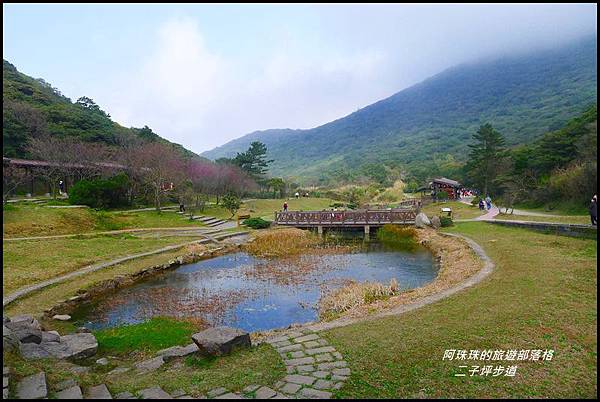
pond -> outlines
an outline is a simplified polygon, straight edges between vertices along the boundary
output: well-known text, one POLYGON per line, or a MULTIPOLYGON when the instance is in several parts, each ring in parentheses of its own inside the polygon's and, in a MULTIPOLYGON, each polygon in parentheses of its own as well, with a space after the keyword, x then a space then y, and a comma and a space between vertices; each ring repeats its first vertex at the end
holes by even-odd
POLYGON ((424 248, 408 251, 399 251, 390 249, 380 243, 371 241, 350 252, 332 250, 326 253, 274 260, 270 260, 254 257, 244 252, 237 252, 186 265, 151 278, 130 287, 118 290, 100 301, 81 308, 72 315, 76 323, 92 329, 98 329, 142 322, 155 316, 165 316, 196 319, 209 326, 226 325, 250 331, 267 330, 286 327, 294 323, 304 323, 318 320, 318 301, 324 293, 343 286, 351 281, 388 283, 394 277, 403 290, 423 286, 436 278, 438 268, 431 253, 424 248))

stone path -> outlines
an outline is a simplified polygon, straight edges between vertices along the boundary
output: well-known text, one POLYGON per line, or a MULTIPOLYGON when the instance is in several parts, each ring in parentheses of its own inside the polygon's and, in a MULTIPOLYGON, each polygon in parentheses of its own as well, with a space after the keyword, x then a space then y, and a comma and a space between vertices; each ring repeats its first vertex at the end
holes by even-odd
MULTIPOLYGON (((29 286, 19 289, 13 293, 3 298, 3 307, 5 307, 13 301, 30 293, 75 277, 94 272, 127 261, 151 255, 158 254, 178 249, 188 245, 206 243, 213 240, 206 238, 207 239, 197 240, 180 244, 164 247, 156 250, 125 256, 106 262, 90 265, 65 275, 60 276, 29 286)), ((214 239, 221 240, 229 237, 243 235, 249 232, 234 232, 232 233, 225 233, 221 235, 214 236, 214 239)))

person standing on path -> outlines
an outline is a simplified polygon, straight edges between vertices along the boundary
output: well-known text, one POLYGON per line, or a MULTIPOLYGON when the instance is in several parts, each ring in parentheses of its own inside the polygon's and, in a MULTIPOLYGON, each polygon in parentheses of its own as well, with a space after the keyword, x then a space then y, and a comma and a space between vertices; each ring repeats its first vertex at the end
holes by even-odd
POLYGON ((589 207, 589 211, 592 225, 598 226, 597 225, 597 195, 594 195, 591 201, 591 203, 589 207))
POLYGON ((492 207, 492 201, 488 194, 485 199, 487 209, 490 210, 492 207))
POLYGON ((287 212, 288 208, 288 206, 287 202, 284 202, 283 207, 284 212, 287 212))

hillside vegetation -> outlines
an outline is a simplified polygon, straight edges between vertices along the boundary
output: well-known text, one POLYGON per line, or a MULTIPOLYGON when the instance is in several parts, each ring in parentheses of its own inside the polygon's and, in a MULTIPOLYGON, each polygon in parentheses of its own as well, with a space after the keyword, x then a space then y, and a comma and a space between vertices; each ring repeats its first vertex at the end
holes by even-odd
POLYGON ((597 62, 596 37, 583 39, 562 48, 462 65, 449 69, 420 83, 338 120, 309 130, 271 130, 255 132, 202 154, 209 158, 230 157, 243 150, 253 141, 258 140, 266 144, 269 150, 268 158, 275 159, 270 173, 288 177, 300 182, 318 184, 356 180, 361 177, 374 175, 371 167, 375 163, 382 163, 388 168, 405 170, 421 181, 443 170, 451 172, 465 162, 467 145, 473 132, 482 124, 489 122, 504 135, 509 146, 530 143, 549 131, 555 130, 596 102, 597 90, 597 62))
MULTIPOLYGON (((89 98, 83 96, 74 103, 57 89, 42 79, 35 79, 20 72, 9 61, 3 60, 3 156, 26 158, 30 156, 26 148, 28 139, 46 134, 61 137, 75 137, 79 140, 117 146, 121 137, 136 136, 151 142, 171 143, 147 128, 126 128, 112 121, 109 115, 105 112, 89 98)), ((195 154, 177 144, 173 144, 184 156, 195 156, 195 154)))

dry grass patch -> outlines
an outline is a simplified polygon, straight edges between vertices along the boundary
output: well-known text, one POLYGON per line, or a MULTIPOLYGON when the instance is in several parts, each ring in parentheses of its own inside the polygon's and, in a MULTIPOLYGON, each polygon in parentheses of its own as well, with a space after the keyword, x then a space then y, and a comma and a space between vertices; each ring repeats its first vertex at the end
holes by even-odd
POLYGON ((306 252, 318 246, 321 242, 318 236, 308 231, 294 228, 285 228, 281 229, 274 229, 254 233, 252 239, 244 246, 245 250, 251 254, 256 256, 269 258, 274 257, 281 257, 295 255, 306 252))

